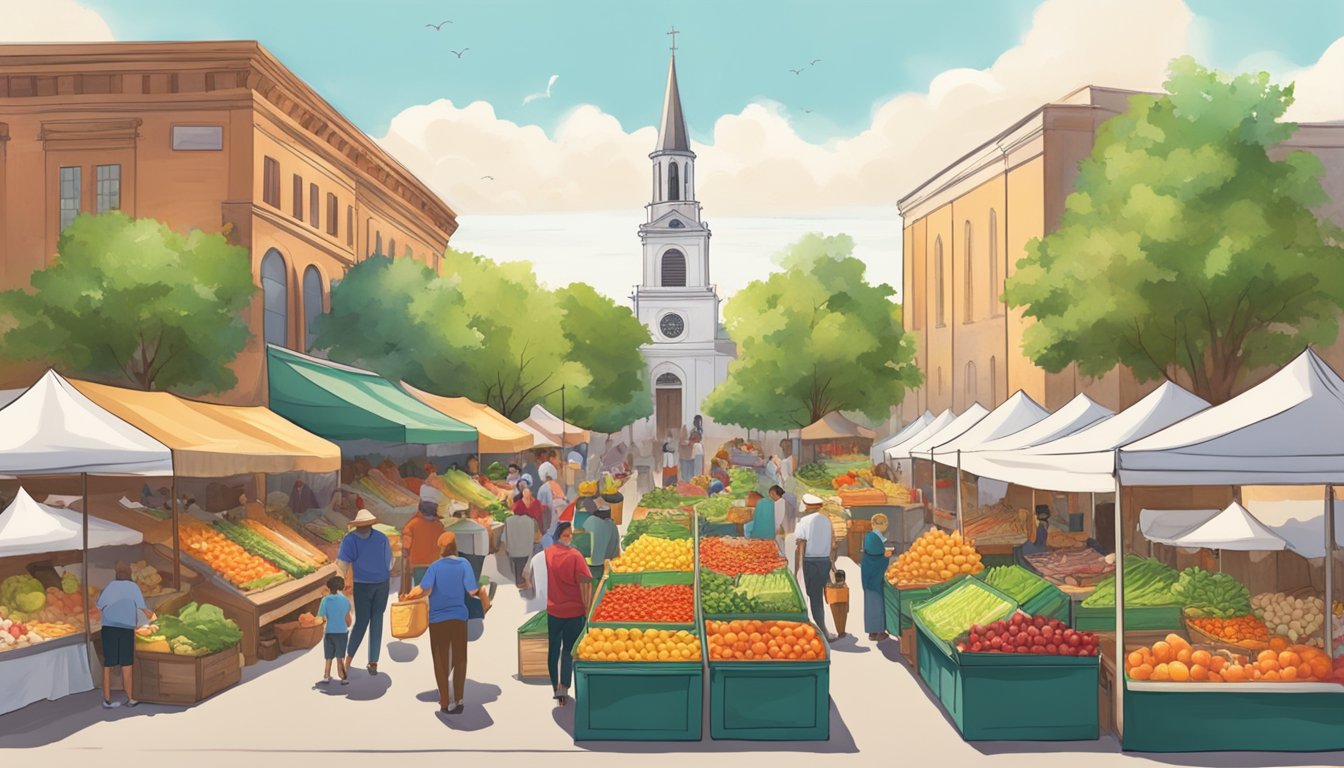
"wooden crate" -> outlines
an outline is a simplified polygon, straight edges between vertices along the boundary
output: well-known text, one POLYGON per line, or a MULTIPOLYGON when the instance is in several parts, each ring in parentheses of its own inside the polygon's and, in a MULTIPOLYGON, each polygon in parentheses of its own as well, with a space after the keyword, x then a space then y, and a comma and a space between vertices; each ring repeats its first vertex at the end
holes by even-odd
POLYGON ((549 675, 547 664, 549 641, 547 635, 531 636, 518 635, 518 678, 525 680, 549 680, 549 675))
POLYGON ((916 633, 914 628, 910 627, 902 630, 900 634, 900 641, 899 645, 901 654, 918 677, 918 669, 916 661, 916 633))
POLYGON ((227 649, 211 655, 196 657, 154 652, 136 651, 133 672, 134 697, 138 700, 152 703, 185 705, 199 702, 241 681, 240 647, 236 644, 227 649))

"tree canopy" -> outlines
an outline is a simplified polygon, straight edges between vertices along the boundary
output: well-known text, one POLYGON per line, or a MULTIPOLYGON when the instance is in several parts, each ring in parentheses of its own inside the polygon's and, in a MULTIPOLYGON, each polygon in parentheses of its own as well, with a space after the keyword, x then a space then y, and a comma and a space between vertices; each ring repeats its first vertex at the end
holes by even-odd
POLYGON ((901 325, 901 306, 892 300, 895 290, 887 284, 872 285, 865 279, 866 264, 852 256, 853 242, 850 237, 809 234, 791 246, 777 258, 782 270, 747 286, 726 303, 725 325, 737 348, 737 359, 729 365, 729 378, 711 393, 704 409, 718 422, 766 430, 802 428, 833 411, 858 411, 878 420, 887 418, 891 407, 901 402, 907 388, 917 386, 923 378, 914 363, 914 341, 901 325))
POLYGON ((1055 373, 1075 362, 1083 375, 1100 376, 1119 364, 1129 367, 1141 381, 1187 374, 1196 393, 1215 404, 1229 399, 1246 371, 1283 363, 1307 346, 1332 343, 1344 294, 1344 253, 1338 231, 1317 219, 1311 208, 1325 201, 1321 163, 1308 152, 1274 150, 1292 135, 1297 126, 1280 120, 1293 101, 1293 87, 1270 84, 1268 74, 1219 75, 1184 57, 1172 62, 1164 96, 1132 96, 1129 110, 1101 125, 1091 156, 1084 161, 1057 231, 1032 242, 1006 286, 1005 301, 1036 321, 1024 331, 1023 349, 1037 364, 1055 373))
POLYGON ((238 381, 229 366, 252 336, 243 314, 256 291, 247 249, 228 244, 223 235, 193 230, 183 235, 152 219, 133 219, 118 210, 97 215, 79 215, 61 234, 53 264, 31 275, 32 293, 17 288, 0 294, 0 312, 9 327, 0 341, 0 353, 11 360, 47 360, 73 375, 151 390, 168 390, 190 395, 231 389, 238 381))
POLYGON ((585 283, 573 283, 555 292, 563 317, 561 329, 569 350, 568 359, 581 365, 589 372, 589 384, 575 392, 576 397, 566 397, 567 415, 579 423, 602 432, 614 432, 637 420, 650 416, 653 410, 641 347, 651 341, 648 331, 627 307, 620 306, 585 283))

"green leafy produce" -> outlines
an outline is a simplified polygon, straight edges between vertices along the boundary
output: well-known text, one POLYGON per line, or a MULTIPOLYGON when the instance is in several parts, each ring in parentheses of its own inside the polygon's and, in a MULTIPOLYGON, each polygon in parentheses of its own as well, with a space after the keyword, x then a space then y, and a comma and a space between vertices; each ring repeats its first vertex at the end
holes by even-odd
POLYGON ((504 522, 510 514, 509 508, 499 501, 496 501, 485 508, 495 522, 504 522))
POLYGON ((1050 586, 1044 579, 1017 565, 993 567, 982 577, 985 583, 1022 604, 1039 594, 1050 586))
POLYGON ((675 509, 684 505, 687 501, 672 488, 655 488, 642 496, 637 506, 653 509, 675 509))
MULTIPOLYGON (((622 547, 628 547, 642 535, 648 535, 658 538, 672 540, 679 540, 691 538, 691 531, 687 526, 687 522, 682 522, 665 511, 656 511, 641 519, 635 520, 630 523, 622 540, 622 547)), ((686 519, 683 515, 682 520, 686 519)))
POLYGON ((977 624, 983 625, 1005 618, 1013 612, 1013 605, 990 591, 976 579, 965 579, 939 597, 913 608, 913 612, 934 635, 947 642, 951 642, 977 624))
POLYGON ((507 468, 498 461, 494 461, 489 466, 485 468, 484 472, 485 476, 494 481, 499 482, 506 480, 507 476, 507 468))
POLYGON ((1185 612, 1187 616, 1198 617, 1230 618, 1252 614, 1249 590, 1233 577, 1225 573, 1212 573, 1197 567, 1190 567, 1181 572, 1175 585, 1171 589, 1171 593, 1178 601, 1186 606, 1185 612))
POLYGON ((760 477, 754 469, 737 467, 733 467, 728 470, 730 481, 728 488, 730 496, 735 499, 743 499, 753 490, 759 490, 760 477))
POLYGON ((45 591, 41 583, 31 575, 25 574, 19 574, 6 578, 0 585, 0 604, 22 612, 29 613, 40 611, 45 605, 45 591), (36 607, 22 607, 26 605, 36 607))
POLYGON ((159 632, 179 655, 200 655, 222 651, 241 641, 242 633, 234 621, 226 618, 221 608, 215 605, 192 602, 185 606, 175 615, 162 615, 158 617, 159 632))
POLYGON ((717 616, 760 613, 762 608, 757 602, 737 590, 735 583, 732 577, 705 569, 700 570, 700 595, 702 610, 706 616, 717 616))
POLYGON ((739 577, 737 590, 756 603, 761 611, 774 613, 802 611, 802 606, 791 576, 787 569, 780 569, 764 575, 744 574, 739 577))
POLYGON ((832 481, 839 476, 822 463, 811 463, 801 467, 795 472, 795 477, 812 487, 825 488, 830 488, 832 481))
POLYGON ((302 563, 285 552, 264 537, 245 527, 225 520, 213 522, 213 527, 226 537, 246 550, 271 562, 278 568, 291 576, 297 577, 307 575, 315 570, 312 566, 302 563))
POLYGON ((486 509, 492 504, 496 503, 500 500, 463 471, 450 467, 441 477, 450 495, 463 502, 481 509, 486 509))
MULTIPOLYGON (((1167 606, 1179 604, 1179 600, 1172 595, 1172 588, 1178 580, 1178 572, 1158 561, 1127 553, 1123 562, 1124 572, 1125 600, 1126 606, 1167 606)), ((1083 607, 1115 607, 1115 574, 1110 574, 1097 585, 1096 591, 1081 603, 1083 607)))
POLYGON ((246 592, 261 590, 282 582, 289 578, 286 574, 280 573, 261 577, 241 585, 241 589, 246 592))
POLYGON ((718 495, 701 501, 695 505, 695 510, 699 517, 709 523, 723 523, 727 521, 727 514, 734 501, 730 496, 718 495))

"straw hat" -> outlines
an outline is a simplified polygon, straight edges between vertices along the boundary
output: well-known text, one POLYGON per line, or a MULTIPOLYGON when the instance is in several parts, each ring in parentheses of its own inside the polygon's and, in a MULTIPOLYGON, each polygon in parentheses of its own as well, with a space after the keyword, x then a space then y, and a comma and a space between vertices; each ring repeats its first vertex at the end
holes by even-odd
POLYGON ((819 506, 823 505, 823 500, 819 497, 813 494, 808 493, 803 496, 802 503, 806 506, 819 506))
POLYGON ((353 527, 369 526, 375 524, 377 521, 376 517, 367 509, 360 509, 355 517, 349 525, 353 527))

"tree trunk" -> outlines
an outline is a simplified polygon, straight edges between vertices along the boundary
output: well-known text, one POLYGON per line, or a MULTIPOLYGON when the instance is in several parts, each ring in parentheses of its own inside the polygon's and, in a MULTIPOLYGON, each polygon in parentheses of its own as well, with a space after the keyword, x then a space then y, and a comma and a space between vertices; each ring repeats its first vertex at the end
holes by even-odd
POLYGON ((1208 384, 1195 393, 1213 405, 1219 405, 1233 398, 1236 383, 1240 377, 1241 371, 1240 361, 1226 361, 1216 359, 1207 361, 1203 377, 1208 384))

